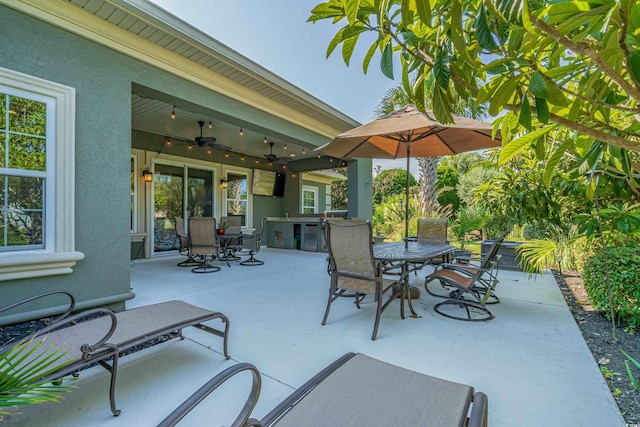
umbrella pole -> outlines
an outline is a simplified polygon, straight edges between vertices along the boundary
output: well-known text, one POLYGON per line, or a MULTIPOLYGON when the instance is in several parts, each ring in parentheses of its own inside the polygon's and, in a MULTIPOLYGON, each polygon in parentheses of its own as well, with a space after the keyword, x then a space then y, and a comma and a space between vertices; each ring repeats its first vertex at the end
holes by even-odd
POLYGON ((406 142, 407 150, 407 155, 406 178, 406 183, 405 218, 405 249, 408 248, 408 244, 409 214, 409 199, 410 177, 410 150, 411 142, 406 142))

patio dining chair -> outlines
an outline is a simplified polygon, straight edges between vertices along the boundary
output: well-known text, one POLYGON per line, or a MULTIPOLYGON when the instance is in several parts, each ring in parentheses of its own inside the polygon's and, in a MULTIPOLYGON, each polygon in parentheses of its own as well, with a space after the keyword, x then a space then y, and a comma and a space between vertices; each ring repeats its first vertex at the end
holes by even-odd
POLYGON ((340 297, 355 297, 355 304, 359 310, 364 295, 371 294, 375 296, 376 310, 372 340, 376 340, 380 319, 382 313, 402 290, 401 284, 397 281, 383 278, 383 264, 374 260, 371 223, 367 222, 344 220, 342 221, 327 221, 325 226, 326 240, 329 254, 328 261, 328 270, 330 277, 330 285, 328 301, 322 325, 326 325, 332 303, 340 297), (391 295, 387 301, 383 303, 383 295, 389 291, 391 295))
POLYGON ((196 260, 191 252, 190 240, 185 230, 184 223, 184 219, 181 217, 175 217, 175 231, 177 236, 179 240, 180 247, 179 248, 179 254, 187 257, 187 259, 178 263, 177 266, 182 267, 193 267, 199 265, 200 261, 196 260))
POLYGON ((210 264, 217 256, 219 249, 216 234, 216 222, 215 218, 209 217, 198 217, 196 218, 189 218, 189 235, 191 243, 191 253, 195 256, 202 256, 202 260, 198 266, 191 270, 195 273, 210 273, 220 271, 221 267, 210 264))
POLYGON ((497 274, 499 266, 500 257, 498 252, 505 238, 508 233, 504 233, 494 241, 487 254, 478 258, 474 263, 474 259, 458 259, 453 262, 440 265, 434 272, 425 278, 425 289, 430 295, 446 299, 446 301, 436 304, 434 310, 444 316, 460 320, 479 321, 488 320, 494 317, 485 305, 500 302, 495 292, 495 288, 498 282, 497 274), (464 309, 463 316, 447 309, 458 307, 464 309))
POLYGON ((239 262, 240 265, 247 266, 252 266, 263 265, 264 261, 256 259, 254 255, 260 251, 263 233, 265 228, 266 217, 263 217, 261 223, 261 228, 259 232, 257 231, 252 234, 241 237, 238 242, 231 246, 236 256, 249 256, 249 258, 239 262))

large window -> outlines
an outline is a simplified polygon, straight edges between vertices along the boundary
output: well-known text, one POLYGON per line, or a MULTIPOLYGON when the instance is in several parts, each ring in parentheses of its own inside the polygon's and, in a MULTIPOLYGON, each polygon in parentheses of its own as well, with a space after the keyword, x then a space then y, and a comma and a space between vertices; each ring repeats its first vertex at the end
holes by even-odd
POLYGON ((242 227, 246 226, 248 223, 248 204, 247 181, 247 176, 248 175, 228 172, 227 174, 228 186, 226 192, 226 215, 238 215, 242 216, 242 227))
POLYGON ((44 220, 45 210, 45 192, 47 179, 47 146, 52 147, 55 141, 47 141, 47 136, 52 127, 47 125, 47 104, 52 104, 51 100, 30 99, 34 96, 27 93, 21 94, 0 93, 0 245, 0 251, 9 251, 25 249, 44 249, 46 228, 44 220))
POLYGON ((0 280, 70 273, 77 260, 82 259, 83 254, 74 251, 75 240, 74 229, 75 223, 74 212, 75 168, 74 163, 75 91, 71 88, 0 67, 0 280))
POLYGON ((317 213, 318 199, 318 191, 317 187, 308 186, 304 185, 302 191, 302 205, 301 209, 303 214, 312 214, 317 213))

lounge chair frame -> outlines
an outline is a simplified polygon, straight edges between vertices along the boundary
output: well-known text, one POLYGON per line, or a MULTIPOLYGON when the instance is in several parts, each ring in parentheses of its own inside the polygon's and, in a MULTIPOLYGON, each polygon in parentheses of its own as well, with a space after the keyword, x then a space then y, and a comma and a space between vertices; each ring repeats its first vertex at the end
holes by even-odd
MULTIPOLYGON (((68 363, 40 380, 58 382, 68 375, 78 376, 80 370, 97 363, 110 372, 110 407, 114 416, 118 416, 121 411, 116 408, 115 391, 119 358, 129 350, 139 345, 162 338, 166 341, 176 338, 184 339, 182 332, 183 328, 192 326, 222 338, 224 357, 229 360, 228 345, 229 320, 224 314, 208 310, 188 304, 182 301, 170 301, 136 308, 115 313, 107 309, 97 308, 70 315, 75 307, 75 299, 71 293, 63 291, 52 291, 21 300, 8 306, 0 308, 0 313, 35 300, 59 294, 66 295, 69 299, 69 305, 62 315, 48 321, 49 325, 22 341, 24 342, 33 337, 45 336, 49 342, 60 342, 62 348, 66 353, 60 361, 68 363), (216 329, 202 323, 217 319, 221 320, 225 329, 216 329)), ((0 348, 0 357, 14 344, 10 343, 0 348)), ((52 352, 54 348, 41 348, 35 352, 52 352)))
POLYGON ((257 403, 261 386, 260 373, 256 367, 248 363, 231 366, 213 378, 192 395, 161 422, 158 427, 173 427, 210 394, 226 381, 241 372, 250 371, 252 379, 252 387, 243 407, 231 427, 265 427, 279 425, 300 427, 322 425, 334 425, 342 427, 369 425, 404 425, 468 427, 486 427, 488 423, 488 399, 484 393, 474 391, 473 387, 440 379, 412 371, 371 358, 363 354, 347 353, 326 367, 291 394, 260 420, 251 417, 252 411, 257 403), (383 388, 379 383, 373 392, 353 393, 352 381, 347 377, 357 375, 365 381, 384 382, 383 388), (398 419, 398 424, 392 423, 386 424, 378 419, 398 419), (406 403, 412 399, 419 399, 422 404, 412 405, 406 403), (402 405, 393 405, 390 400, 403 401, 402 405))

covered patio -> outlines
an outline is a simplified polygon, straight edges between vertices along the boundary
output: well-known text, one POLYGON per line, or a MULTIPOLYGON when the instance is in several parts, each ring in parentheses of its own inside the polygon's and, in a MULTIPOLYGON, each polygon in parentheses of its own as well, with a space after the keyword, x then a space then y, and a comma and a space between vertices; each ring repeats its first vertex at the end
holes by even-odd
MULTIPOLYGON (((531 278, 519 272, 502 270, 497 290, 503 302, 490 307, 496 318, 488 322, 473 323, 450 320, 433 312, 436 299, 422 291, 414 306, 421 318, 400 319, 397 301, 384 313, 376 342, 370 339, 374 310, 369 298, 358 311, 350 300, 334 302, 327 326, 320 325, 325 308, 329 279, 326 272, 326 254, 321 253, 264 248, 259 252, 266 265, 251 268, 232 265, 213 275, 197 275, 175 265, 182 257, 170 256, 132 262, 130 287, 137 296, 126 304, 128 308, 176 299, 222 312, 230 318, 230 360, 226 361, 219 351, 219 343, 195 328, 185 329, 186 341, 177 340, 122 358, 116 394, 122 414, 117 418, 112 416, 108 405, 108 373, 99 367, 88 368, 73 384, 79 388, 64 396, 60 403, 28 406, 6 419, 9 425, 79 426, 84 425, 155 425, 190 394, 220 371, 238 362, 251 362, 262 372, 262 394, 253 415, 258 419, 319 370, 346 352, 360 352, 415 371, 471 385, 489 396, 489 426, 625 426, 624 421, 551 273, 531 278)), ((223 386, 183 421, 184 425, 229 425, 242 405, 250 387, 249 375, 237 377, 223 386)), ((421 289, 428 267, 410 280, 421 289)))

